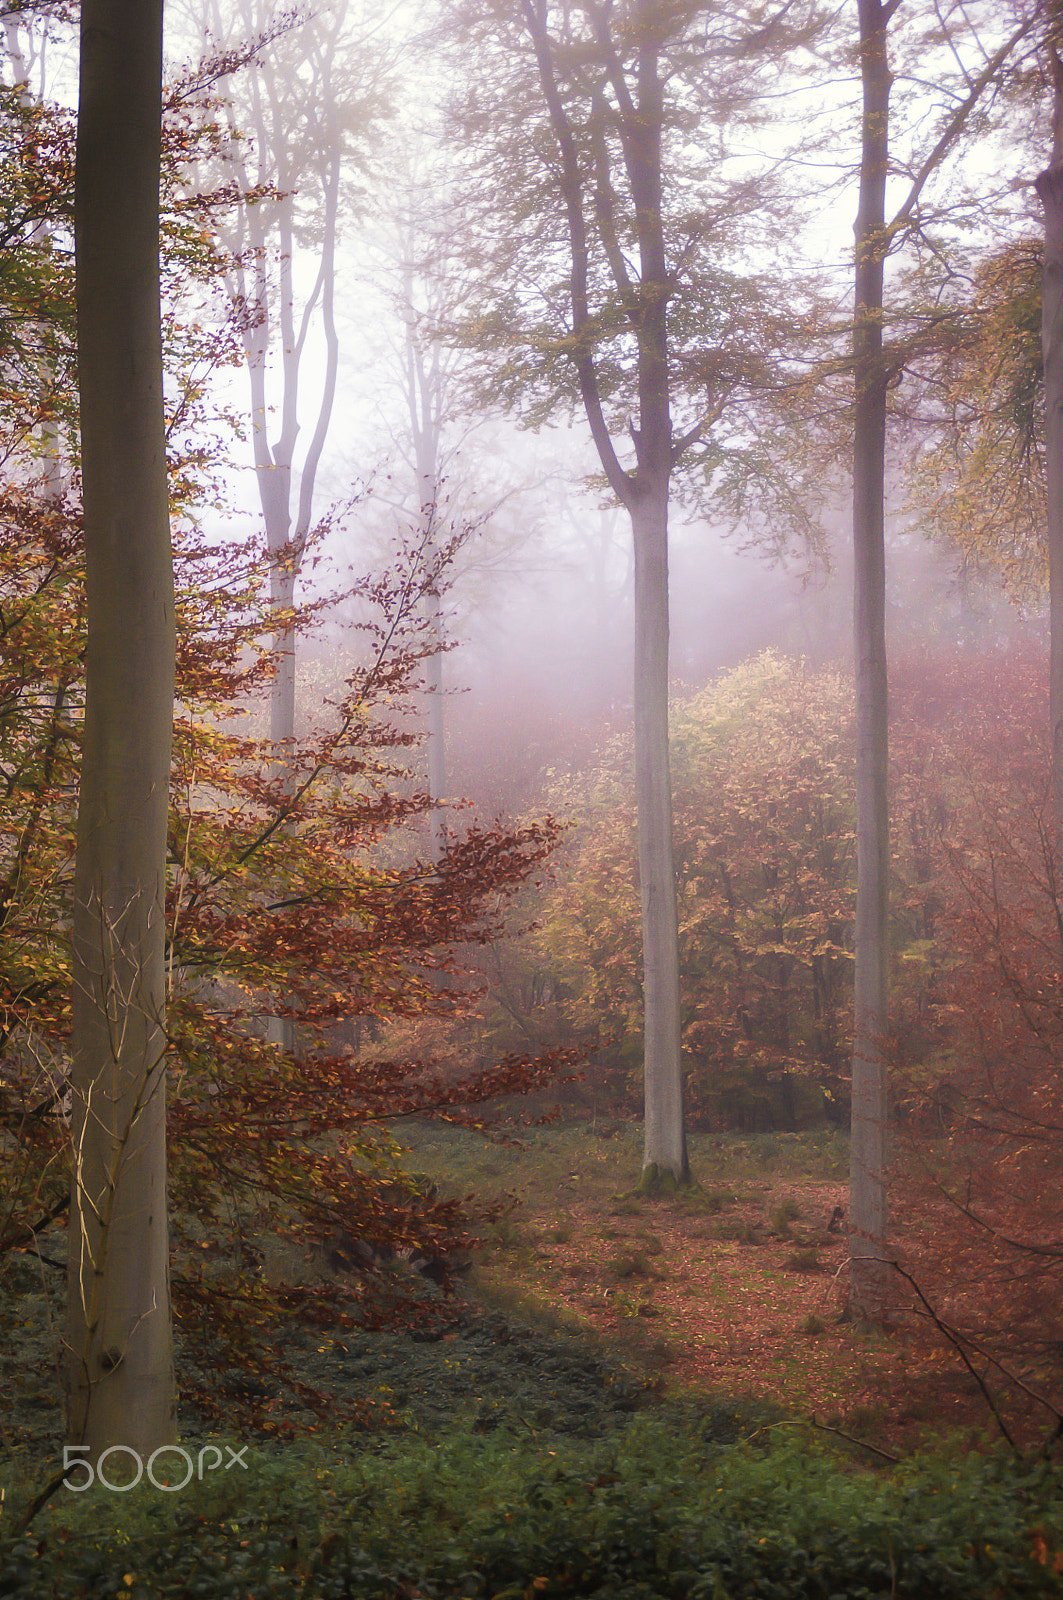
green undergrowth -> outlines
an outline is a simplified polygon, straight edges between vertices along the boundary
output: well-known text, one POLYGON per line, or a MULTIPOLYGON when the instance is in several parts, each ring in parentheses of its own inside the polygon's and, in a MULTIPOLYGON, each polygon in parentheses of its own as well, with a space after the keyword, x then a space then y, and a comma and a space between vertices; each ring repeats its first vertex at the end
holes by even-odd
POLYGON ((558 1261, 555 1251, 582 1230, 603 1243, 597 1269, 617 1319, 611 1337, 626 1356, 660 1370, 673 1349, 645 1325, 659 1313, 647 1292, 630 1292, 632 1280, 666 1280, 669 1264, 644 1245, 657 1215, 684 1219, 690 1235, 763 1247, 773 1237, 790 1240, 796 1248, 787 1265, 792 1272, 820 1273, 819 1239, 792 1225, 803 1215, 792 1196, 778 1201, 769 1216, 763 1215, 768 1196, 783 1182, 811 1188, 848 1174, 848 1139, 833 1128, 718 1138, 697 1132, 688 1140, 693 1182, 666 1195, 641 1193, 642 1128, 634 1122, 594 1120, 501 1131, 491 1140, 452 1125, 412 1124, 403 1127, 412 1165, 430 1175, 441 1195, 458 1196, 473 1189, 484 1199, 511 1201, 495 1223, 483 1228, 477 1271, 470 1285, 476 1299, 522 1316, 560 1318, 588 1333, 593 1323, 564 1297, 573 1280, 594 1275, 586 1265, 558 1261))
MULTIPOLYGON (((554 1127, 523 1134, 521 1146, 493 1145, 464 1133, 411 1139, 415 1165, 462 1193, 516 1192, 527 1202, 498 1219, 485 1249, 485 1279, 465 1279, 470 1302, 432 1332, 301 1330, 288 1353, 302 1380, 325 1394, 372 1403, 377 1431, 348 1432, 301 1409, 298 1395, 267 1395, 273 1418, 303 1430, 299 1443, 239 1439, 243 1458, 222 1471, 193 1411, 183 1413, 190 1461, 205 1447, 207 1470, 171 1493, 143 1482, 132 1489, 57 1490, 20 1535, 18 1521, 58 1468, 59 1446, 9 1418, 0 1434, 0 1596, 184 1600, 188 1597, 354 1597, 358 1600, 534 1600, 534 1596, 659 1600, 991 1600, 1063 1593, 1063 1472, 964 1454, 959 1445, 887 1468, 762 1403, 665 1391, 650 1362, 627 1361, 543 1299, 549 1249, 589 1224, 618 1314, 639 1331, 653 1281, 669 1269, 653 1206, 633 1195, 640 1154, 636 1130, 612 1124, 608 1130, 554 1127), (548 1203, 566 1188, 600 1203, 574 1220, 548 1203)), ((668 1204, 692 1209, 691 1225, 713 1239, 732 1227, 731 1211, 747 1193, 768 1194, 780 1175, 822 1177, 843 1154, 833 1134, 696 1144, 691 1157, 699 1186, 668 1204)), ((768 1219, 799 1253, 809 1245, 801 1221, 783 1199, 768 1219)))
POLYGON ((128 1493, 59 1491, 21 1538, 0 1541, 0 1594, 33 1597, 246 1597, 347 1596, 365 1600, 504 1600, 583 1596, 611 1600, 832 1600, 893 1596, 898 1600, 972 1600, 1058 1594, 1063 1556, 1063 1479, 1058 1469, 977 1458, 913 1460, 884 1473, 866 1471, 804 1432, 771 1425, 742 1438, 748 1419, 718 1408, 673 1407, 625 1417, 605 1438, 561 1441, 529 1424, 483 1429, 468 1421, 437 1438, 372 1436, 249 1450, 246 1466, 210 1475, 170 1495, 142 1484, 128 1493))
MULTIPOLYGON (((527 1212, 554 1206, 567 1197, 591 1203, 613 1203, 636 1215, 654 1201, 638 1195, 643 1151, 641 1123, 592 1121, 513 1130, 509 1142, 491 1142, 476 1133, 446 1124, 406 1124, 401 1135, 410 1145, 410 1164, 430 1175, 444 1193, 461 1195, 472 1190, 483 1198, 505 1193, 517 1197, 527 1212)), ((848 1138, 831 1127, 801 1132, 718 1137, 694 1133, 688 1142, 693 1185, 668 1199, 693 1210, 718 1210, 735 1200, 735 1190, 767 1181, 845 1181, 849 1173, 848 1138)))

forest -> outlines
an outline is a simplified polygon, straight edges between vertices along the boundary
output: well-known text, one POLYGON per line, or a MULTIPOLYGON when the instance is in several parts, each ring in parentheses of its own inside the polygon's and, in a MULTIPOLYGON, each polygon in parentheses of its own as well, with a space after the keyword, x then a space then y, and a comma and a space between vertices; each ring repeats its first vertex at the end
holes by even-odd
POLYGON ((0 0, 0 1595, 680 1600, 1051 1595, 1063 1580, 1063 0, 320 0, 0 0))

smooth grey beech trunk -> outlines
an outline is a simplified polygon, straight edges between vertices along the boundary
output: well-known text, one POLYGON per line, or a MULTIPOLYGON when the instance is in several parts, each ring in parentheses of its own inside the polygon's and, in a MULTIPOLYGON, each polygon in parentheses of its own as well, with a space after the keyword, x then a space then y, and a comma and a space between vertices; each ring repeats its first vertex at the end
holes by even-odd
POLYGON ((87 618, 87 670, 73 914, 72 1188, 66 1345, 69 1441, 93 1457, 114 1444, 144 1456, 174 1437, 175 1390, 170 1315, 166 1198, 164 896, 174 671, 174 603, 166 473, 158 271, 162 0, 83 0, 75 214, 87 618))
POLYGON ((1035 181, 1043 209, 1045 230, 1042 295, 1042 343, 1045 395, 1045 456, 1050 614, 1050 718, 1054 828, 1057 862, 1063 858, 1063 625, 1063 63, 1060 58, 1063 29, 1063 6, 1057 3, 1049 7, 1048 49, 1053 85, 1053 145, 1049 167, 1035 181))
MULTIPOLYGON (((903 348, 887 352, 883 339, 883 266, 893 240, 913 225, 924 189, 963 136, 985 94, 999 81, 1000 71, 1036 23, 1036 10, 1018 18, 1016 27, 974 71, 963 70, 964 93, 952 95, 946 121, 933 129, 933 142, 922 161, 914 163, 908 193, 888 224, 884 219, 888 161, 891 76, 888 61, 888 28, 901 0, 858 0, 863 104, 859 207, 855 233, 853 516, 854 554, 854 641, 857 729, 857 916, 852 1096, 850 1285, 852 1308, 861 1319, 876 1321, 888 1316, 895 1281, 887 1245, 888 1084, 887 1080, 889 887, 888 744, 888 689, 885 620, 884 495, 887 409, 891 374, 903 370, 903 348)), ((1058 711, 1053 714, 1057 739, 1063 710, 1063 642, 1061 638, 1058 711)), ((1056 580, 1063 609, 1063 560, 1056 580)))
POLYGON ((677 916, 668 728, 669 644, 668 548, 667 541, 668 479, 665 475, 631 509, 635 562, 635 661, 634 698, 635 770, 639 875, 643 947, 644 1011, 644 1171, 685 1181, 689 1177, 682 1094, 677 916))
POLYGON ((854 565, 854 644, 857 738, 857 904, 855 938, 855 1003, 852 1071, 850 1289, 853 1310, 864 1320, 880 1320, 886 1312, 890 1276, 886 1246, 887 1081, 889 820, 887 786, 888 720, 885 618, 884 493, 888 375, 882 339, 883 265, 888 246, 885 211, 891 77, 887 59, 887 27, 898 0, 859 0, 863 113, 859 205, 855 234, 853 517, 854 565))
POLYGON ((639 428, 633 431, 637 466, 624 498, 632 519, 635 563, 635 745, 644 985, 644 1124, 643 1187, 689 1183, 682 1084, 678 933, 668 729, 669 619, 667 514, 674 461, 667 316, 671 282, 664 237, 662 152, 666 74, 662 74, 659 43, 660 11, 650 2, 634 8, 640 42, 634 73, 638 98, 632 103, 624 140, 624 158, 639 249, 641 300, 636 321, 639 428))
MULTIPOLYGON (((644 1139, 642 1186, 648 1193, 689 1182, 682 1089, 678 938, 668 733, 669 642, 668 503, 675 456, 672 433, 667 312, 672 287, 664 238, 662 149, 666 76, 661 69, 661 14, 653 0, 639 0, 631 12, 631 35, 637 42, 628 77, 611 45, 603 47, 618 103, 628 213, 637 241, 639 270, 636 284, 617 249, 616 190, 602 178, 609 151, 600 141, 593 211, 597 231, 635 340, 638 425, 628 423, 637 456, 633 473, 620 466, 604 414, 591 339, 572 358, 591 433, 609 484, 631 517, 635 567, 634 703, 637 823, 643 955, 644 1139)), ((583 336, 591 329, 588 288, 589 247, 583 188, 587 175, 577 156, 574 130, 555 77, 554 47, 545 29, 545 16, 526 0, 521 8, 537 54, 541 83, 561 155, 560 190, 567 214, 571 260, 570 295, 573 331, 583 336)))
MULTIPOLYGON (((418 336, 413 312, 414 274, 410 261, 404 264, 405 304, 407 308, 404 384, 418 500, 418 529, 424 570, 433 571, 439 564, 438 523, 442 490, 441 473, 441 449, 446 406, 445 383, 439 340, 433 339, 426 350, 418 336)), ((442 596, 437 582, 434 592, 424 596, 433 650, 425 662, 425 683, 428 704, 427 767, 428 793, 434 805, 430 815, 431 858, 439 863, 446 850, 446 828, 443 804, 446 783, 445 694, 443 657, 447 639, 442 596)))

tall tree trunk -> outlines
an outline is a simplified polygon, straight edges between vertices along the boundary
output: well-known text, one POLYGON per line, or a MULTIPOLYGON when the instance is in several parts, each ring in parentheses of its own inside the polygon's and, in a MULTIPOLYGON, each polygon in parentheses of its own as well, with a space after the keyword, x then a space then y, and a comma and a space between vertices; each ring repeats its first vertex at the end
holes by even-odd
MULTIPOLYGON (((433 803, 430 819, 432 860, 438 863, 446 851, 446 826, 443 805, 446 784, 444 655, 446 636, 442 597, 438 586, 426 598, 431 643, 434 647, 425 664, 425 676, 428 699, 427 770, 428 792, 433 803)), ((422 515, 430 519, 424 549, 424 562, 427 568, 438 566, 439 552, 433 536, 436 508, 435 502, 422 508, 422 515)))
POLYGON ((673 827, 668 735, 669 627, 667 526, 668 480, 665 475, 631 509, 635 559, 635 663, 634 690, 635 766, 639 874, 642 921, 644 991, 644 1183, 652 1190, 666 1173, 679 1183, 689 1180, 682 1093, 676 887, 673 860, 673 827))
POLYGON ((957 145, 983 95, 997 80, 1001 68, 1033 26, 1034 14, 1026 15, 975 75, 965 75, 967 92, 954 106, 924 160, 916 166, 906 197, 887 228, 885 219, 891 77, 887 55, 888 26, 901 0, 858 0, 863 104, 859 208, 855 232, 854 383, 854 641, 857 723, 857 888, 855 1004, 852 1087, 851 1194, 851 1296, 854 1313, 866 1320, 880 1320, 888 1313, 893 1279, 887 1253, 887 1190, 888 875, 890 859, 887 778, 888 748, 888 688, 885 631, 884 493, 887 407, 890 367, 883 345, 883 269, 892 234, 911 225, 926 185, 957 145))
POLYGON ((166 1206, 164 896, 174 669, 174 597, 167 500, 158 273, 162 0, 83 0, 75 208, 88 645, 73 924, 72 1190, 67 1335, 68 1432, 93 1457, 116 1443, 145 1454, 174 1437, 175 1394, 170 1313, 166 1206))
MULTIPOLYGON (((273 752, 272 775, 289 795, 296 788, 292 767, 295 732, 296 680, 296 636, 294 628, 282 626, 274 632, 273 651, 276 667, 270 694, 270 740, 273 752)), ((294 611, 297 567, 291 548, 272 542, 266 548, 276 552, 270 571, 270 605, 273 616, 288 617, 294 611)))
MULTIPOLYGON (((412 253, 403 261, 404 307, 406 316, 405 393, 412 442, 423 569, 433 572, 439 564, 438 523, 442 500, 441 451, 445 409, 444 381, 439 340, 433 336, 427 354, 418 330, 415 308, 414 259, 412 253)), ((432 652, 424 663, 428 704, 427 769, 428 794, 434 804, 430 817, 431 856, 434 862, 440 862, 446 850, 446 828, 442 803, 445 791, 445 721, 443 656, 447 640, 441 592, 438 585, 426 597, 432 652)))
POLYGON ((623 250, 601 100, 594 101, 595 146, 594 215, 604 257, 637 344, 638 427, 629 424, 637 458, 634 474, 621 468, 609 431, 595 367, 589 297, 589 249, 584 187, 590 180, 577 152, 575 132, 555 77, 554 46, 546 27, 546 7, 522 0, 522 14, 536 50, 541 85, 560 151, 559 191, 566 210, 571 257, 570 296, 575 372, 591 433, 610 487, 631 516, 635 556, 635 727, 638 840, 643 945, 645 1136, 642 1187, 649 1191, 690 1181, 683 1119, 677 920, 668 746, 668 579, 667 514, 673 458, 667 315, 673 284, 666 257, 662 203, 662 140, 665 116, 660 44, 671 20, 656 0, 637 0, 625 33, 625 53, 633 37, 638 49, 630 72, 615 50, 605 11, 599 17, 599 45, 612 92, 639 258, 638 276, 631 273, 623 250))
POLYGON ((673 449, 668 352, 667 310, 671 286, 664 241, 662 151, 665 102, 657 34, 663 20, 657 6, 645 0, 637 8, 640 39, 637 70, 638 101, 624 129, 624 153, 639 244, 641 303, 637 326, 640 424, 636 433, 637 475, 630 506, 635 550, 635 746, 644 978, 645 1080, 644 1180, 652 1186, 655 1175, 681 1184, 689 1181, 682 1094, 678 937, 668 733, 668 667, 669 611, 667 519, 673 449))
POLYGON ((1045 394, 1045 452, 1050 609, 1050 718, 1054 830, 1057 864, 1063 860, 1063 627, 1063 62, 1059 56, 1063 39, 1063 3, 1052 0, 1048 8, 1048 50, 1053 86, 1053 145, 1049 167, 1037 177, 1036 188, 1043 207, 1045 224, 1042 301, 1042 340, 1045 394))
POLYGON ((886 1261, 886 1197, 889 830, 887 788, 888 726, 885 624, 884 492, 888 372, 882 347, 883 266, 887 250, 885 207, 891 78, 886 51, 887 26, 898 0, 859 0, 863 112, 859 207, 855 231, 853 531, 854 547, 854 640, 857 734, 857 905, 855 939, 855 1005, 852 1077, 851 1166, 851 1294, 854 1311, 863 1319, 881 1320, 888 1296, 889 1267, 886 1261))

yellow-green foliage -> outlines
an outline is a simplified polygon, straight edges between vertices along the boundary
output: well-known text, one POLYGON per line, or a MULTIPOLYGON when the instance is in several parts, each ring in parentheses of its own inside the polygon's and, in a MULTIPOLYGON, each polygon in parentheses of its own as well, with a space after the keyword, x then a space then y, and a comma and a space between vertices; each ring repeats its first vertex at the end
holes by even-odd
MULTIPOLYGON (((679 892, 683 1043, 693 1070, 693 1096, 722 1118, 756 1126, 795 1120, 822 1110, 824 1096, 837 1095, 849 1051, 850 935, 854 888, 852 688, 841 673, 818 671, 768 652, 726 674, 698 693, 673 703, 671 723, 676 863, 679 892)), ((620 740, 604 752, 599 769, 556 793, 553 800, 576 824, 568 858, 547 907, 539 940, 576 996, 571 1007, 576 1023, 596 1025, 617 1066, 636 1075, 641 1065, 640 925, 629 745, 620 740)))

